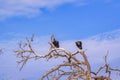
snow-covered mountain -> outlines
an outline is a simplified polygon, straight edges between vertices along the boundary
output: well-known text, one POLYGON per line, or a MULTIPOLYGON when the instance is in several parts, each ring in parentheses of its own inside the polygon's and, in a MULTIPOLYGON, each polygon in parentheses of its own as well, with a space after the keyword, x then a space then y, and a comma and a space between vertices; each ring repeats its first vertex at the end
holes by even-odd
POLYGON ((97 35, 90 37, 90 39, 95 40, 111 40, 120 39, 120 29, 118 29, 113 31, 102 33, 101 33, 97 35))

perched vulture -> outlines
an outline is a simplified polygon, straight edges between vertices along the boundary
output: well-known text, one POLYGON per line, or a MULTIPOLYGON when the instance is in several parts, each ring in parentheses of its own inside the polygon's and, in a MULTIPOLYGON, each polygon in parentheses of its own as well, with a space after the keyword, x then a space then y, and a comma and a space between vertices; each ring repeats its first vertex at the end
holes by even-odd
POLYGON ((76 41, 78 42, 75 42, 77 47, 80 49, 82 49, 82 42, 80 41, 76 41))
POLYGON ((59 41, 57 41, 54 37, 53 35, 52 37, 52 41, 53 45, 57 48, 59 48, 59 41))

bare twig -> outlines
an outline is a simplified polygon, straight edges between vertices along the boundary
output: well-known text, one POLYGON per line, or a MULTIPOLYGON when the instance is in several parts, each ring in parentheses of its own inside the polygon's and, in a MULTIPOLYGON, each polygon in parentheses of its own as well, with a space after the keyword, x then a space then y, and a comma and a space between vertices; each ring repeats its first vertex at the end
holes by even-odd
POLYGON ((62 77, 67 76, 66 79, 69 80, 82 80, 80 79, 85 80, 111 80, 110 76, 112 71, 115 71, 120 72, 120 70, 118 69, 111 68, 107 62, 107 57, 108 55, 105 56, 104 61, 105 59, 105 64, 99 68, 96 72, 91 71, 91 67, 88 59, 86 53, 85 55, 85 51, 81 50, 80 49, 76 51, 73 53, 72 53, 68 51, 63 48, 57 48, 53 45, 52 40, 53 34, 51 37, 51 41, 49 42, 50 46, 50 48, 48 52, 44 55, 40 55, 42 54, 36 52, 33 48, 32 45, 33 40, 34 42, 34 33, 31 38, 26 37, 26 42, 24 43, 21 42, 17 45, 19 45, 19 49, 14 52, 17 53, 17 57, 21 59, 18 62, 17 60, 18 64, 21 64, 20 69, 21 71, 22 69, 29 60, 32 59, 38 60, 39 59, 44 58, 48 60, 52 59, 53 58, 57 59, 62 58, 64 58, 64 60, 62 64, 60 64, 53 68, 42 76, 40 79, 40 80, 44 80, 45 79, 50 80, 52 76, 52 80, 60 80, 62 77), (109 75, 107 76, 100 76, 98 75, 102 69, 104 69, 105 67, 105 73, 109 75), (80 60, 82 59, 75 57, 78 55, 82 56, 83 60, 80 60), (70 70, 68 71, 67 71, 63 68, 67 68, 70 70), (95 75, 90 75, 93 74, 95 75))
POLYGON ((105 63, 102 67, 101 65, 100 68, 96 71, 98 72, 90 72, 95 75, 94 79, 102 79, 105 80, 103 79, 110 80, 111 80, 110 75, 111 77, 111 72, 113 71, 120 72, 120 69, 111 68, 107 62, 108 52, 107 55, 105 55, 104 59, 105 63), (107 76, 98 76, 98 73, 100 73, 100 71, 104 69, 105 67, 105 73, 109 75, 107 76))

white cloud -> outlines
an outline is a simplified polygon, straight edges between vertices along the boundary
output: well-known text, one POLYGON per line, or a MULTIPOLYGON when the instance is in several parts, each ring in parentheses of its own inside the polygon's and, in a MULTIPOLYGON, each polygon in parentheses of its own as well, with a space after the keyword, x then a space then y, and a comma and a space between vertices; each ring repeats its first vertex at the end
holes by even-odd
MULTIPOLYGON (((83 46, 84 50, 87 49, 86 54, 87 55, 93 68, 96 64, 98 65, 102 65, 100 64, 104 63, 103 56, 104 56, 108 53, 106 52, 109 51, 109 57, 108 55, 109 61, 110 62, 111 62, 120 68, 119 62, 120 56, 120 38, 120 30, 115 30, 115 31, 103 33, 89 38, 87 39, 82 39, 83 43, 83 46), (115 62, 116 61, 118 62, 115 62)), ((21 78, 25 78, 23 77, 30 78, 35 77, 31 75, 37 74, 36 75, 36 77, 39 78, 42 74, 48 70, 49 70, 48 67, 49 64, 51 68, 52 67, 57 63, 59 63, 58 60, 54 60, 54 63, 51 62, 45 63, 47 61, 42 60, 34 61, 32 61, 25 66, 21 72, 19 72, 17 67, 16 60, 16 59, 13 53, 13 50, 17 48, 18 39, 12 39, 14 40, 4 41, 0 41, 0 47, 4 48, 5 53, 0 56, 0 66, 1 72, 0 76, 3 72, 3 74, 8 74, 8 76, 14 76, 16 75, 15 79, 13 78, 14 80, 19 80, 21 78), (29 73, 29 75, 26 75, 26 73, 29 73), (40 74, 37 73, 41 72, 40 73, 40 74), (42 67, 45 66, 47 67, 42 67), (33 68, 34 66, 34 70, 33 68)), ((35 38, 34 47, 37 51, 38 52, 42 53, 46 53, 49 48, 48 41, 50 40, 49 37, 51 36, 45 36, 41 37, 35 38), (39 41, 43 41, 42 43, 39 41)), ((60 42, 61 46, 62 47, 66 49, 71 52, 74 52, 77 48, 74 42, 78 40, 68 40, 66 41, 62 41, 60 42)))
MULTIPOLYGON (((95 0, 87 1, 89 0, 0 0, 0 19, 8 18, 9 17, 20 16, 31 17, 36 16, 42 13, 42 8, 46 9, 50 9, 48 10, 55 8, 60 5, 67 3, 70 3, 75 4, 73 3, 80 5, 85 5, 89 2, 95 2, 95 0)), ((106 1, 107 0, 103 0, 102 2, 106 1)), ((99 2, 101 0, 97 1, 99 2)))
POLYGON ((59 5, 66 3, 71 3, 77 0, 4 0, 0 1, 1 6, 0 4, 0 17, 6 18, 4 17, 19 16, 28 16, 29 17, 37 15, 41 13, 41 11, 42 13, 41 8, 53 8, 59 5))

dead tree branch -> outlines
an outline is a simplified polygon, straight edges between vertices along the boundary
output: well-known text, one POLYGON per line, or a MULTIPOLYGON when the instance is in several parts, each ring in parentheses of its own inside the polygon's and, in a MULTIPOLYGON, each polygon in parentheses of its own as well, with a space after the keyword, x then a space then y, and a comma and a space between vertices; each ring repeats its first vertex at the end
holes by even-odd
POLYGON ((40 55, 42 54, 36 52, 33 48, 32 45, 33 40, 34 42, 34 36, 33 34, 31 38, 26 37, 26 42, 24 43, 21 42, 17 45, 19 45, 19 49, 17 50, 15 50, 16 56, 21 60, 17 61, 21 66, 20 65, 20 70, 24 67, 28 60, 33 59, 37 60, 43 58, 47 59, 48 60, 52 59, 53 58, 57 59, 60 58, 64 58, 64 60, 62 64, 60 64, 53 68, 41 77, 40 80, 42 80, 46 79, 50 80, 52 76, 52 80, 60 80, 62 77, 66 76, 66 79, 69 80, 82 80, 80 79, 85 80, 111 80, 110 76, 111 72, 112 71, 116 71, 120 72, 120 70, 118 69, 111 68, 107 62, 107 56, 105 56, 105 64, 99 68, 96 72, 91 71, 91 67, 88 59, 87 56, 83 50, 79 49, 76 51, 72 53, 68 51, 63 48, 57 47, 54 45, 52 41, 53 41, 53 36, 51 36, 51 41, 49 42, 50 46, 49 52, 44 55, 40 55), (98 73, 103 69, 105 68, 106 70, 106 74, 107 72, 108 76, 99 76, 98 73), (83 58, 83 62, 80 58, 75 57, 78 55, 79 55, 83 58), (67 71, 63 68, 67 68, 70 70, 68 71, 67 71), (92 75, 93 74, 95 75, 92 75), (54 79, 53 78, 54 76, 54 79))
POLYGON ((111 72, 116 71, 116 72, 120 72, 120 69, 112 68, 111 68, 107 62, 107 59, 108 55, 109 54, 105 55, 104 59, 105 63, 102 67, 101 65, 100 68, 96 71, 98 72, 93 72, 91 73, 95 75, 94 79, 95 79, 98 80, 96 79, 107 80, 111 80, 110 75, 111 77, 111 72), (99 74, 101 70, 102 70, 105 69, 105 73, 109 75, 107 76, 98 76, 98 74, 99 74))

